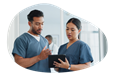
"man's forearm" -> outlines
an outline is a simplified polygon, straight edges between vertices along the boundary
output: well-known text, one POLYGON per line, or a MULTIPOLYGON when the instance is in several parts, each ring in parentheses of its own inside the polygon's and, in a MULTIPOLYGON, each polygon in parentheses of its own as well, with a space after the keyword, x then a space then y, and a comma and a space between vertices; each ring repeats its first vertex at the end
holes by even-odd
POLYGON ((40 60, 44 60, 44 59, 48 58, 48 55, 51 55, 51 50, 47 49, 45 51, 46 46, 45 46, 39 55, 35 56, 31 58, 24 58, 16 54, 15 53, 15 57, 14 55, 16 63, 20 65, 21 66, 26 68, 31 66, 40 61, 40 60))
POLYGON ((18 56, 20 55, 15 55, 15 59, 16 63, 25 68, 29 67, 33 65, 41 60, 39 56, 40 55, 30 58, 25 58, 18 56))

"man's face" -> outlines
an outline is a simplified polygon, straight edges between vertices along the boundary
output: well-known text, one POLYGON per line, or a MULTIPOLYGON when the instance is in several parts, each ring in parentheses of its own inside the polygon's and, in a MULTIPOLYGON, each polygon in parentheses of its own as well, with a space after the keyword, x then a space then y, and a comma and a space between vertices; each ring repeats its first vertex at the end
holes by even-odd
POLYGON ((31 22, 30 23, 30 27, 32 31, 35 35, 40 35, 43 28, 44 18, 42 17, 33 17, 33 21, 31 22))

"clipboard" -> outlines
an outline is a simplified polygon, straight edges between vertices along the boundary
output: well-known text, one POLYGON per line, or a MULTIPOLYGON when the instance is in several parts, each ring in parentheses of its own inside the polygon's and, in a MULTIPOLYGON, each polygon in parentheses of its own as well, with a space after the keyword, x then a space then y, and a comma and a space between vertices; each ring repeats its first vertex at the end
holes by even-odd
POLYGON ((57 59, 59 58, 63 61, 65 62, 65 55, 50 55, 48 56, 49 68, 56 68, 54 64, 53 66, 54 61, 59 62, 57 63, 62 63, 57 59))

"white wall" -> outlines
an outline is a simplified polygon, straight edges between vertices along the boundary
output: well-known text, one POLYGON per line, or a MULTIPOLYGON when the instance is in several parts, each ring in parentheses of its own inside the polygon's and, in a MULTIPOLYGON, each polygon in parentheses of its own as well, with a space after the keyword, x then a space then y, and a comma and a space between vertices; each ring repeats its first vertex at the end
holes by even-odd
POLYGON ((2 62, 14 62, 14 58, 12 54, 13 49, 14 45, 15 38, 16 39, 19 35, 19 13, 17 13, 15 17, 14 16, 8 27, 7 34, 7 38, 6 45, 7 43, 6 50, 6 56, 4 57, 2 57, 2 62))
POLYGON ((6 40, 8 27, 12 19, 18 12, 19 11, 0 11, 0 28, 1 26, 0 31, 0 56, 6 56, 6 40))
POLYGON ((101 30, 102 31, 105 33, 115 33, 115 23, 91 23, 99 27, 101 30))

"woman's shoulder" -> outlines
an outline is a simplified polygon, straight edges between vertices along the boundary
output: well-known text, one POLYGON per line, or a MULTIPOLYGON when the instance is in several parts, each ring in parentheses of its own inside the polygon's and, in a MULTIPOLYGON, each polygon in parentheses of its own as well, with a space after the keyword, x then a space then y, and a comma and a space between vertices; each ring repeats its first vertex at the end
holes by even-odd
POLYGON ((68 44, 66 43, 61 45, 60 45, 59 49, 64 47, 68 44))
POLYGON ((75 44, 84 45, 88 45, 86 42, 79 40, 75 42, 77 43, 75 44))
POLYGON ((63 54, 63 52, 66 48, 67 44, 68 43, 63 44, 59 47, 58 54, 63 54))

